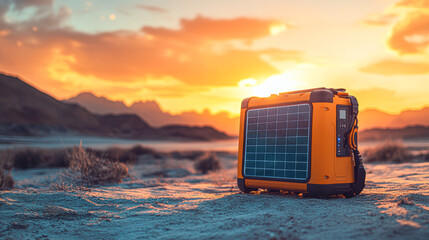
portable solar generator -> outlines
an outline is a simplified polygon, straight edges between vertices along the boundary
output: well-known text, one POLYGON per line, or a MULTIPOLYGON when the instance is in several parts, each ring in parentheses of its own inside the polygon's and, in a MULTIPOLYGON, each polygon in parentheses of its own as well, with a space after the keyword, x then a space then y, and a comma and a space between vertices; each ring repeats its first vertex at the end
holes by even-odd
POLYGON ((352 197, 357 195, 364 189, 366 173, 358 149, 357 129, 358 102, 355 97, 350 95, 343 89, 317 88, 276 94, 264 98, 254 97, 243 99, 241 106, 237 181, 239 189, 246 193, 262 188, 270 190, 281 190, 304 193, 317 197, 328 197, 334 195, 343 195, 347 197, 352 197))

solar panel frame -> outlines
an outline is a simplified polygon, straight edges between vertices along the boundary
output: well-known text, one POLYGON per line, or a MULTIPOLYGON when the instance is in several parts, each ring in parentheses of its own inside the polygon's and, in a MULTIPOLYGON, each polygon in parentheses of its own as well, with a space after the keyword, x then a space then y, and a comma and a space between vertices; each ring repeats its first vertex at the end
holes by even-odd
POLYGON ((252 108, 247 109, 245 113, 245 120, 243 138, 244 136, 243 143, 243 152, 242 171, 242 175, 247 179, 269 180, 274 181, 282 181, 302 183, 306 183, 310 180, 311 174, 311 157, 312 135, 313 108, 312 103, 306 102, 293 102, 295 103, 282 104, 278 104, 269 106, 265 106, 252 108), (248 124, 248 119, 249 121, 248 115, 249 111, 256 110, 276 108, 285 107, 299 106, 300 105, 309 105, 309 114, 308 129, 307 160, 306 179, 298 178, 278 177, 262 176, 258 176, 246 175, 245 171, 246 171, 247 142, 248 124))

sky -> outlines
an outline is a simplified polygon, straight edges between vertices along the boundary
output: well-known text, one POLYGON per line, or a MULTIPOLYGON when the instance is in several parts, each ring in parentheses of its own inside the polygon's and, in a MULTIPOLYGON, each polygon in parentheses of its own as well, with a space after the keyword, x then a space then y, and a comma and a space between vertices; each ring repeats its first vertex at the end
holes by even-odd
POLYGON ((156 100, 166 112, 177 113, 193 110, 200 112, 207 108, 214 113, 226 111, 232 116, 239 114, 241 99, 251 96, 267 96, 274 93, 317 87, 345 88, 359 99, 361 109, 377 109, 394 114, 407 109, 418 109, 428 105, 429 81, 429 0, 372 0, 350 1, 333 0, 315 1, 304 0, 298 1, 281 0, 277 1, 231 0, 206 1, 170 0, 145 1, 74 0, 0 0, 0 72, 19 76, 36 87, 59 99, 66 99, 85 91, 130 104, 137 101, 156 100))

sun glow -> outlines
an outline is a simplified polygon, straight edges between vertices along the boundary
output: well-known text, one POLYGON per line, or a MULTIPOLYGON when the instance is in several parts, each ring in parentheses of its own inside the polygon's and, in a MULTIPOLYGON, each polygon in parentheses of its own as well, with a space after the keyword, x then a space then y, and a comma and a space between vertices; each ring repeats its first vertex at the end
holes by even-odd
POLYGON ((258 81, 254 79, 246 79, 239 82, 239 86, 243 88, 248 88, 248 90, 252 96, 264 97, 268 97, 272 94, 277 94, 283 92, 293 91, 304 87, 304 83, 296 80, 291 74, 284 73, 282 74, 273 75, 258 84, 257 85, 258 81))
POLYGON ((271 35, 277 35, 286 30, 286 25, 284 24, 278 24, 270 26, 270 31, 271 35))
POLYGON ((238 85, 240 86, 238 87, 246 87, 255 86, 257 84, 257 80, 253 79, 249 78, 251 79, 245 79, 240 81, 238 85))

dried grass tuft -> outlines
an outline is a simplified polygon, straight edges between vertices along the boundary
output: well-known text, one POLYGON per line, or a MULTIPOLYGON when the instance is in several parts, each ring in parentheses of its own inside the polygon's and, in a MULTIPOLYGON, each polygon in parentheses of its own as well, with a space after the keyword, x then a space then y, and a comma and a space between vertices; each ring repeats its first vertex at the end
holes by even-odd
POLYGON ((128 176, 128 169, 126 165, 122 163, 113 161, 108 159, 98 157, 94 154, 90 152, 85 151, 82 146, 78 146, 80 147, 73 148, 70 154, 69 171, 72 176, 72 178, 85 185, 95 185, 109 183, 119 183, 123 179, 128 176))
POLYGON ((410 162, 414 160, 414 157, 408 149, 400 142, 387 141, 373 148, 366 151, 364 155, 364 160, 369 163, 374 162, 395 163, 399 163, 410 162))
POLYGON ((68 159, 67 149, 51 149, 29 148, 19 148, 13 150, 13 154, 11 154, 13 161, 12 161, 15 168, 22 169, 34 168, 53 167, 67 167, 68 159))
POLYGON ((14 185, 14 181, 10 173, 13 167, 13 163, 10 150, 6 150, 2 152, 1 151, 0 160, 0 190, 12 189, 14 185))
POLYGON ((217 156, 213 153, 208 153, 202 157, 195 162, 194 167, 196 170, 202 172, 203 174, 207 174, 208 172, 215 171, 219 170, 221 167, 220 162, 217 156))

